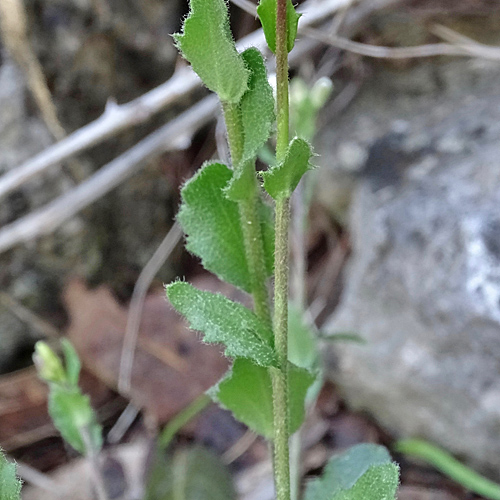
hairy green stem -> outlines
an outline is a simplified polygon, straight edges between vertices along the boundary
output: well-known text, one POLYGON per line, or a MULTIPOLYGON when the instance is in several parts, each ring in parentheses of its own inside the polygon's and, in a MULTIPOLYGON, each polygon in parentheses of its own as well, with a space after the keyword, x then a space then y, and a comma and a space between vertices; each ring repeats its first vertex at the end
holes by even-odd
POLYGON ((239 203, 240 215, 245 244, 246 253, 250 271, 253 301, 256 315, 271 328, 272 324, 271 314, 269 304, 269 294, 267 286, 267 279, 262 232, 258 215, 257 206, 257 192, 253 197, 253 199, 245 200, 239 203))
MULTIPOLYGON (((277 200, 276 207, 275 236, 276 240, 275 259, 275 293, 274 324, 275 346, 280 365, 279 369, 271 370, 273 386, 274 439, 274 463, 276 496, 277 500, 290 500, 289 414, 288 381, 288 265, 288 237, 290 218, 290 203, 288 198, 277 200)), ((277 0, 276 27, 277 130, 276 158, 278 163, 284 160, 289 145, 289 116, 288 71, 287 25, 286 13, 287 0, 277 0)))
POLYGON ((231 157, 231 161, 234 169, 238 168, 241 162, 243 154, 244 139, 242 121, 240 111, 238 105, 236 104, 226 102, 222 102, 229 146, 231 157))
POLYGON ((240 111, 237 106, 229 103, 223 103, 223 107, 233 167, 235 172, 241 169, 252 169, 253 186, 246 199, 241 200, 238 204, 247 260, 249 267, 255 314, 271 328, 272 322, 269 304, 269 294, 267 286, 267 278, 262 230, 259 219, 257 206, 259 193, 257 181, 255 174, 255 166, 253 162, 247 163, 242 162, 244 137, 240 111))
POLYGON ((273 386, 274 438, 274 460, 276 496, 277 500, 290 500, 289 432, 288 357, 288 235, 290 215, 289 204, 289 198, 276 201, 276 226, 275 275, 275 304, 274 325, 275 345, 280 367, 271 371, 273 386))
POLYGON ((286 0, 277 0, 276 44, 276 85, 277 107, 277 131, 276 158, 278 163, 284 159, 289 145, 289 102, 288 79, 288 56, 287 39, 286 0))

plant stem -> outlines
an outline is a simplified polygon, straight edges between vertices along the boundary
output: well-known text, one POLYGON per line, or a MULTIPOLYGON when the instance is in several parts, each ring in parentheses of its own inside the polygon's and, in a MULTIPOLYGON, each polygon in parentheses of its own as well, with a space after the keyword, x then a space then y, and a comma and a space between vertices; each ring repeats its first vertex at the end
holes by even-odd
POLYGON ((276 156, 277 164, 284 159, 288 148, 289 140, 289 102, 288 79, 288 58, 286 10, 287 0, 277 0, 276 39, 276 57, 277 113, 277 133, 276 156))
POLYGON ((262 232, 258 215, 257 204, 257 190, 252 198, 239 203, 240 215, 241 223, 244 237, 246 254, 250 272, 254 309, 257 316, 272 329, 272 322, 269 304, 269 295, 267 285, 267 279, 262 232))
MULTIPOLYGON (((290 218, 290 202, 288 198, 277 200, 276 207, 275 236, 276 240, 275 259, 275 292, 274 323, 275 347, 280 365, 279 369, 272 369, 274 426, 274 463, 276 496, 277 500, 290 500, 289 430, 288 365, 288 268, 288 237, 290 218)), ((277 0, 276 29, 276 68, 277 90, 277 134, 276 157, 278 163, 284 160, 289 145, 289 111, 288 78, 287 20, 286 18, 287 0, 277 0)))
POLYGON ((289 432, 288 385, 288 240, 288 230, 290 214, 289 209, 289 198, 282 200, 278 200, 276 204, 276 240, 275 263, 275 307, 274 324, 275 346, 280 366, 278 369, 271 369, 273 388, 274 436, 274 455, 275 483, 277 500, 290 500, 289 432))
POLYGON ((158 442, 159 449, 165 450, 169 445, 174 437, 179 431, 183 427, 206 408, 212 401, 208 395, 202 394, 180 412, 172 419, 168 423, 161 432, 158 442))
POLYGON ((237 105, 223 102, 223 107, 233 168, 235 172, 241 169, 251 169, 252 173, 253 185, 246 198, 238 202, 240 218, 251 282, 251 291, 254 303, 254 309, 257 316, 271 328, 272 322, 269 304, 269 294, 267 286, 267 278, 263 239, 258 212, 259 191, 255 171, 255 166, 253 162, 242 162, 244 138, 240 111, 237 105))
POLYGON ((241 162, 243 154, 243 149, 244 141, 242 121, 240 111, 238 105, 236 104, 226 102, 222 102, 222 106, 224 114, 224 118, 226 126, 227 134, 233 169, 237 168, 241 162))

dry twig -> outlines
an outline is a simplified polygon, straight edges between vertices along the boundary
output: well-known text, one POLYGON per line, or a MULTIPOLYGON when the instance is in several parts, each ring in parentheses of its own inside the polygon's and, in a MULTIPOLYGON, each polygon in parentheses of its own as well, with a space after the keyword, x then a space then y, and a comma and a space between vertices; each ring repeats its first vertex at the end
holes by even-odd
POLYGON ((66 221, 98 199, 129 177, 148 159, 167 151, 185 146, 194 131, 209 121, 218 107, 216 96, 209 96, 140 142, 135 146, 102 168, 89 179, 45 206, 30 214, 14 222, 0 230, 0 252, 5 251, 20 243, 26 242, 43 235, 49 234, 59 227, 66 221))
POLYGON ((432 27, 431 32, 440 38, 463 49, 469 56, 496 61, 500 61, 500 48, 483 44, 478 42, 447 27, 437 24, 432 27))
POLYGON ((100 118, 83 127, 59 142, 49 147, 33 158, 16 168, 11 170, 0 178, 0 199, 34 177, 44 172, 50 167, 91 147, 102 142, 123 130, 142 123, 167 106, 175 102, 195 88, 198 80, 195 74, 189 68, 180 68, 169 81, 127 104, 119 106, 113 101, 109 101, 104 113, 100 118))
MULTIPOLYGON (((500 60, 500 48, 486 46, 441 25, 436 25, 433 31, 439 37, 449 41, 450 43, 427 44, 411 47, 392 47, 376 46, 357 42, 338 36, 333 33, 325 33, 317 29, 302 25, 300 30, 301 34, 337 48, 365 56, 376 58, 404 59, 429 57, 442 55, 459 56, 473 56, 487 59, 500 60)), ((236 5, 249 14, 256 16, 256 5, 249 0, 230 0, 236 5)), ((338 9, 344 9, 350 5, 350 1, 338 9)))
POLYGON ((376 58, 404 59, 429 57, 445 55, 452 56, 464 56, 475 57, 493 60, 500 60, 500 48, 496 47, 490 47, 473 41, 469 39, 468 43, 461 42, 429 44, 410 47, 392 47, 376 46, 352 41, 348 39, 325 33, 317 29, 311 28, 304 28, 302 32, 307 36, 328 45, 361 55, 376 58))
MULTIPOLYGON (((0 178, 0 199, 34 177, 44 172, 50 167, 91 147, 96 145, 126 129, 145 122, 159 112, 187 95, 201 84, 200 80, 190 68, 183 67, 176 71, 170 80, 140 97, 124 105, 118 105, 110 100, 104 113, 101 117, 78 130, 58 143, 54 144, 23 164, 9 172, 0 178)), ((350 3, 351 0, 327 0, 322 2, 316 7, 312 8, 315 4, 314 0, 310 0, 303 5, 303 9, 310 9, 309 13, 302 19, 301 26, 309 26, 324 20, 337 10, 350 3)), ((260 29, 238 41, 238 46, 240 50, 252 45, 265 50, 265 40, 260 29)))
MULTIPOLYGON (((0 25, 3 41, 8 50, 25 74, 28 86, 40 111, 43 120, 54 139, 61 140, 66 136, 66 132, 60 121, 41 65, 29 40, 29 30, 27 17, 22 0, 1 0, 0 5, 0 25)), ((68 163, 69 171, 63 168, 63 172, 72 184, 77 180, 82 180, 81 174, 82 168, 75 160, 68 163)))
MULTIPOLYGON (((217 102, 210 96, 105 166, 91 178, 47 205, 0 230, 0 253, 18 244, 52 232, 67 220, 118 185, 131 175, 145 159, 179 146, 179 140, 186 141, 194 131, 209 120, 217 108, 217 102)), ((102 117, 42 153, 14 171, 10 172, 0 179, 0 197, 4 195, 33 176, 42 172, 52 165, 77 153, 132 125, 142 122, 167 105, 173 103, 196 87, 200 81, 190 70, 182 68, 165 84, 124 106, 110 104, 102 117)), ((469 55, 500 60, 500 49, 486 46, 460 37, 461 45, 438 44, 406 48, 376 47, 322 34, 316 30, 311 31, 310 25, 322 20, 352 0, 330 0, 322 3, 302 21, 299 32, 311 35, 325 43, 374 57, 420 57, 441 54, 469 55)), ((263 48, 265 42, 260 29, 238 42, 240 48, 252 45, 263 48)), ((291 55, 291 62, 296 62, 301 53, 301 45, 310 51, 311 45, 304 40, 291 55)), ((451 37, 450 30, 445 34, 451 37)), ((306 3, 304 9, 312 4, 306 3)))
POLYGON ((51 494, 55 498, 63 498, 60 485, 49 476, 35 469, 27 464, 17 461, 17 472, 20 478, 34 486, 51 494))
MULTIPOLYGON (((145 160, 166 151, 177 148, 180 140, 186 141, 191 134, 211 118, 218 107, 215 97, 211 95, 103 167, 89 179, 67 193, 34 212, 14 222, 0 230, 0 252, 6 251, 16 245, 50 233, 70 218, 118 185, 131 175, 145 160)), ((143 113, 148 117, 187 94, 199 84, 199 79, 191 70, 181 69, 168 82, 138 99, 124 106, 109 105, 107 111, 102 117, 46 150, 14 171, 10 172, 0 179, 0 198, 32 177, 44 171, 52 165, 76 154, 129 126, 144 121, 143 113)), ((351 0, 325 0, 317 8, 312 10, 301 25, 306 26, 323 20, 351 0)), ((252 45, 264 50, 265 40, 260 29, 237 42, 240 49, 252 45)), ((291 56, 291 61, 296 63, 302 53, 299 48, 291 56)), ((303 46, 310 50, 311 44, 304 41, 303 46)), ((306 6, 316 3, 311 0, 306 6)))
POLYGON ((0 304, 9 309, 18 319, 31 326, 32 328, 40 333, 42 337, 60 338, 60 334, 59 330, 39 316, 27 308, 21 303, 19 302, 6 292, 0 291, 0 304))

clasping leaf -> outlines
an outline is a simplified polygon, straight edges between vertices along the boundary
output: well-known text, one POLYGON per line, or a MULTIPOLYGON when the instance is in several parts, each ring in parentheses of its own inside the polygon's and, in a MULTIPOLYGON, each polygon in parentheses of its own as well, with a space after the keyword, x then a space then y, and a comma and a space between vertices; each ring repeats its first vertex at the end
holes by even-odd
POLYGON ((259 51, 255 48, 251 48, 246 50, 242 53, 242 57, 250 71, 250 76, 248 84, 248 89, 242 98, 240 105, 242 117, 244 140, 244 150, 243 155, 244 159, 254 159, 257 155, 258 150, 265 144, 269 137, 275 117, 273 92, 267 78, 267 73, 263 57, 259 51))
POLYGON ((264 187, 271 197, 276 200, 290 197, 293 191, 294 191, 303 175, 312 168, 309 161, 313 153, 310 144, 302 138, 294 138, 290 144, 284 161, 266 171, 262 174, 264 181, 264 187))
MULTIPOLYGON (((231 411, 237 419, 244 423, 252 430, 269 439, 273 439, 273 398, 271 377, 268 369, 258 366, 246 359, 236 359, 232 368, 219 383, 208 391, 210 396, 223 407, 231 411)), ((290 433, 297 431, 304 419, 304 403, 307 391, 315 379, 314 375, 306 370, 289 363, 289 389, 290 433)))
POLYGON ((179 281, 166 286, 167 296, 174 308, 187 319, 192 329, 204 332, 204 340, 208 343, 221 343, 225 345, 225 354, 229 357, 240 357, 249 359, 261 366, 268 367, 277 365, 276 355, 273 346, 273 337, 271 329, 258 319, 256 315, 241 304, 236 303, 221 295, 199 290, 187 283, 179 281))
POLYGON ((226 188, 225 192, 230 200, 239 201, 255 197, 255 159, 259 151, 269 138, 275 118, 273 92, 267 78, 267 73, 263 57, 257 49, 251 48, 244 51, 241 55, 250 71, 248 87, 239 104, 243 131, 243 151, 241 164, 235 167, 235 174, 226 188))
POLYGON ((60 431, 62 438, 83 456, 93 451, 94 453, 100 450, 102 446, 102 427, 97 423, 95 414, 91 406, 89 396, 82 394, 78 387, 66 387, 55 384, 50 384, 50 389, 48 406, 49 412, 55 427, 60 431), (84 438, 84 434, 87 434, 88 442, 84 438))
POLYGON ((394 500, 399 481, 399 468, 392 460, 387 450, 382 446, 371 444, 361 444, 352 447, 341 455, 333 457, 326 466, 322 476, 310 482, 306 489, 304 500, 394 500))
MULTIPOLYGON (((204 267, 222 279, 248 292, 251 291, 251 282, 250 273, 246 257, 243 233, 241 227, 238 204, 226 197, 224 190, 234 174, 226 165, 218 163, 207 163, 184 186, 181 191, 182 203, 178 216, 179 221, 187 237, 186 249, 201 258, 204 267)), ((260 202, 259 213, 264 240, 266 266, 269 277, 273 271, 274 234, 272 220, 267 206, 260 202)))
MULTIPOLYGON (((277 0, 261 0, 257 8, 257 12, 261 22, 266 40, 266 41, 270 49, 274 54, 276 51, 276 20, 277 0)), ((286 13, 287 17, 287 33, 288 37, 287 42, 287 48, 289 53, 293 48, 297 34, 298 21, 301 15, 296 12, 291 0, 287 0, 287 9, 286 13)))

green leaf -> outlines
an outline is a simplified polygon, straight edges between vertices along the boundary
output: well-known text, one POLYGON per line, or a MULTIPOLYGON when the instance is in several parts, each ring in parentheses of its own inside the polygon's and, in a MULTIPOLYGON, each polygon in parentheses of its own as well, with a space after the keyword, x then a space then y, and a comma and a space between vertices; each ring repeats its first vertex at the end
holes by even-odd
POLYGON ((179 281, 166 286, 167 296, 174 308, 188 320, 192 329, 204 332, 204 341, 211 343, 221 343, 225 345, 225 354, 229 357, 237 358, 238 357, 247 358, 262 366, 276 366, 276 355, 272 344, 273 340, 272 331, 252 312, 241 304, 233 302, 222 295, 199 290, 187 283, 179 281))
POLYGON ((444 474, 463 486, 465 488, 483 497, 493 500, 500 500, 500 484, 494 482, 479 474, 472 469, 461 463, 444 450, 426 441, 419 439, 405 439, 397 441, 394 447, 395 451, 402 453, 406 455, 413 456, 430 464, 444 474))
POLYGON ((255 160, 249 160, 240 164, 228 183, 224 189, 224 193, 228 199, 234 202, 238 202, 244 200, 255 199, 257 190, 256 189, 255 174, 256 176, 255 164, 255 160))
POLYGON ((90 404, 89 397, 81 393, 79 388, 71 387, 69 388, 52 383, 50 384, 49 401, 49 413, 55 426, 61 434, 64 440, 70 444, 73 448, 82 454, 86 454, 88 451, 82 433, 86 433, 88 438, 89 444, 97 452, 102 446, 102 431, 101 426, 97 424, 94 412, 90 404))
MULTIPOLYGON (((241 228, 238 204, 228 199, 224 193, 224 189, 232 177, 232 171, 225 165, 218 163, 207 163, 185 185, 181 191, 182 203, 178 216, 179 221, 187 237, 186 249, 201 258, 204 267, 215 274, 222 280, 226 281, 248 292, 251 290, 251 279, 245 251, 244 238, 241 228)), ((265 212, 270 209, 260 209, 265 249, 268 275, 272 275, 274 254, 274 231, 272 225, 272 217, 268 217, 265 212)))
POLYGON ((270 136, 275 117, 273 92, 267 78, 267 73, 264 61, 260 52, 254 48, 250 48, 243 52, 242 56, 246 64, 250 71, 250 76, 248 84, 248 89, 243 96, 240 104, 242 119, 244 139, 243 159, 254 159, 257 155, 258 150, 264 145, 270 136))
MULTIPOLYGON (((257 13, 260 19, 263 29, 267 44, 272 52, 276 53, 276 18, 277 0, 261 0, 257 9, 257 13)), ((287 32, 288 36, 287 45, 288 52, 290 52, 294 45, 297 34, 298 21, 301 15, 296 12, 291 0, 287 0, 287 32)))
POLYGON ((305 401, 307 406, 314 403, 323 385, 322 369, 316 339, 314 333, 309 326, 305 323, 302 311, 291 302, 288 309, 288 357, 289 361, 299 367, 303 368, 316 375, 314 383, 308 389, 305 401))
POLYGON ((262 174, 264 181, 264 187, 270 196, 276 200, 290 197, 292 193, 297 186, 301 178, 311 167, 309 161, 312 155, 312 149, 308 142, 303 139, 298 138, 294 138, 290 144, 284 161, 268 170, 262 174))
POLYGON ((313 333, 310 327, 306 325, 303 318, 303 314, 300 309, 289 303, 288 326, 288 355, 289 361, 298 366, 306 369, 310 371, 317 369, 319 361, 317 346, 313 333))
POLYGON ((163 453, 157 452, 149 479, 146 485, 145 500, 236 500, 237 496, 231 476, 227 468, 221 461, 218 456, 201 446, 194 446, 177 450, 171 457, 165 457, 163 453))
MULTIPOLYGON (((273 402, 271 377, 268 369, 258 366, 247 360, 241 359, 236 359, 232 368, 216 386, 209 390, 209 395, 223 407, 231 411, 237 419, 244 423, 251 429, 269 439, 273 439, 273 402)), ((289 369, 290 433, 297 431, 304 419, 304 401, 307 390, 314 380, 314 376, 307 371, 290 364, 289 369)))
POLYGON ((373 444, 361 444, 352 447, 341 455, 333 457, 326 466, 322 476, 310 482, 306 489, 304 500, 393 500, 398 483, 399 471, 398 467, 391 462, 391 458, 386 448, 373 444), (373 480, 380 480, 380 488, 373 486, 373 480))
POLYGON ((239 106, 243 129, 243 148, 242 161, 224 192, 231 201, 240 201, 254 197, 256 192, 255 171, 255 159, 258 152, 269 138, 275 118, 274 107, 274 99, 272 89, 268 82, 265 64, 261 54, 255 47, 245 50, 241 55, 250 71, 250 76, 248 84, 248 89, 243 96, 239 106))
POLYGON ((63 338, 61 342, 65 360, 65 369, 67 381, 70 385, 77 386, 78 384, 81 367, 81 364, 77 353, 75 349, 68 339, 63 338))
POLYGON ((8 461, 5 457, 1 449, 0 450, 0 500, 20 500, 21 482, 16 475, 16 464, 8 461))
POLYGON ((229 25, 228 8, 225 0, 190 0, 191 10, 183 25, 183 33, 174 35, 177 46, 207 87, 218 94, 221 101, 238 103, 246 90, 249 73, 242 58, 238 53, 230 32, 229 25))
POLYGON ((395 500, 399 479, 399 467, 394 463, 388 463, 383 465, 371 466, 365 474, 348 490, 342 490, 333 496, 333 500, 395 500))

